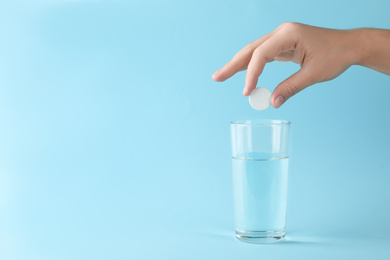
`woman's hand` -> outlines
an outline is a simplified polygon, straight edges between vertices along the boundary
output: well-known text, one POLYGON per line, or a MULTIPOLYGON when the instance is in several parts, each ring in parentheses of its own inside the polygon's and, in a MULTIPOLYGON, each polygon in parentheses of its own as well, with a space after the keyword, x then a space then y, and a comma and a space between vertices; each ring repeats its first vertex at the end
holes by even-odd
POLYGON ((296 23, 286 22, 272 32, 250 43, 241 50, 224 66, 213 75, 214 81, 224 81, 239 71, 247 69, 245 84, 243 95, 248 96, 257 85, 258 79, 267 63, 275 60, 280 61, 291 61, 300 64, 301 69, 278 85, 273 92, 271 99, 272 105, 277 108, 294 95, 305 88, 316 83, 330 80, 338 76, 352 65, 357 64, 365 66, 390 74, 390 30, 370 29, 338 30, 317 27, 296 23), (370 55, 378 52, 378 48, 383 49, 382 56, 378 54, 376 62, 370 55))

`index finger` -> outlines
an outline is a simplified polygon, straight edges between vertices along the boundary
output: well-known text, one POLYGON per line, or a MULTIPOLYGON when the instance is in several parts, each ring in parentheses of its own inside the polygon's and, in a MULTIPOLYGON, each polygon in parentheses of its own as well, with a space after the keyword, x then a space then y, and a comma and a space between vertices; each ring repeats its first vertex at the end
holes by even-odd
POLYGON ((232 76, 238 72, 246 69, 249 63, 253 53, 255 49, 269 38, 271 37, 274 32, 271 32, 248 44, 242 49, 238 52, 235 55, 231 60, 220 69, 212 75, 213 80, 218 81, 224 81, 232 76))

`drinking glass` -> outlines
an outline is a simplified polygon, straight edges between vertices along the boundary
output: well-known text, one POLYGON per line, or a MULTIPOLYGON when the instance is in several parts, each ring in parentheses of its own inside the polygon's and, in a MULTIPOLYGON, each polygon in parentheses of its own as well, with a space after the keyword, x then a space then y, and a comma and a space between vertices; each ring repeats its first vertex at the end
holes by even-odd
POLYGON ((285 236, 286 229, 285 225, 286 221, 286 209, 288 174, 288 165, 289 159, 288 146, 290 122, 282 120, 242 120, 231 122, 232 161, 233 169, 233 180, 234 198, 235 232, 238 239, 245 242, 254 243, 266 243, 275 242, 281 239, 285 236))

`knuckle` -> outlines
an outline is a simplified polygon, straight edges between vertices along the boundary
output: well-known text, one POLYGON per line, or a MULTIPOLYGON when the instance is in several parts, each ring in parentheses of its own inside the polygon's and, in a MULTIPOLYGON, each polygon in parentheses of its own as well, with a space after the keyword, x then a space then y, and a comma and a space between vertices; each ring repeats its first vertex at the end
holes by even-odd
POLYGON ((255 47, 255 43, 253 42, 251 42, 249 43, 236 53, 233 58, 235 59, 240 58, 240 57, 249 53, 252 52, 255 47))
POLYGON ((288 94, 289 96, 293 96, 299 92, 299 90, 298 86, 290 82, 285 82, 284 84, 284 88, 288 94))
POLYGON ((236 55, 240 56, 242 55, 246 55, 252 53, 256 47, 257 47, 255 42, 254 41, 247 44, 247 45, 238 52, 237 53, 236 55))
POLYGON ((290 22, 284 22, 278 26, 280 27, 278 28, 284 28, 282 27, 288 26, 289 23, 292 23, 290 22))
POLYGON ((245 49, 252 49, 254 46, 256 42, 257 41, 251 41, 253 42, 249 42, 244 48, 245 49))
POLYGON ((284 23, 286 24, 284 25, 289 26, 293 26, 297 25, 297 23, 289 21, 284 23))
POLYGON ((245 62, 245 60, 241 59, 240 55, 236 54, 233 58, 228 64, 228 66, 231 70, 236 71, 240 71, 246 67, 245 62))
POLYGON ((267 63, 271 61, 273 57, 268 57, 267 55, 262 48, 259 47, 257 48, 253 51, 253 53, 252 57, 257 60, 261 62, 267 63))
POLYGON ((262 48, 259 47, 257 48, 253 51, 253 57, 260 58, 265 58, 264 52, 262 48))
POLYGON ((234 61, 239 60, 239 59, 241 55, 240 51, 238 52, 233 56, 232 61, 234 61))
POLYGON ((285 22, 281 25, 281 29, 284 30, 289 33, 296 33, 300 30, 301 24, 294 22, 285 22))
POLYGON ((253 56, 256 56, 257 57, 262 55, 262 51, 261 48, 256 48, 253 52, 253 56))

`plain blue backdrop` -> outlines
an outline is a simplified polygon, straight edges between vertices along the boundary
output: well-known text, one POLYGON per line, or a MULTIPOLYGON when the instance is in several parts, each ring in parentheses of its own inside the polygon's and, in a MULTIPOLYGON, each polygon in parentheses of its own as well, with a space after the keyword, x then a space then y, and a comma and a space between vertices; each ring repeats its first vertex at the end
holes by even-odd
MULTIPOLYGON (((390 150, 390 77, 361 67, 352 67, 335 80, 315 85, 298 94, 279 109, 270 108, 264 111, 255 111, 241 94, 244 83, 244 72, 223 83, 212 82, 211 75, 249 42, 273 30, 282 22, 292 21, 333 28, 377 27, 390 28, 390 2, 385 0, 274 1, 246 0, 241 1, 169 0, 164 1, 22 0, 9 1, 1 0, 0 8, 0 259, 73 259, 384 259, 390 259, 390 150), (270 245, 253 245, 239 242, 234 235, 229 122, 234 119, 284 119, 292 122, 287 229, 287 238, 282 242, 270 245)), ((259 80, 260 85, 272 91, 278 83, 300 68, 289 63, 270 63, 259 80)))

